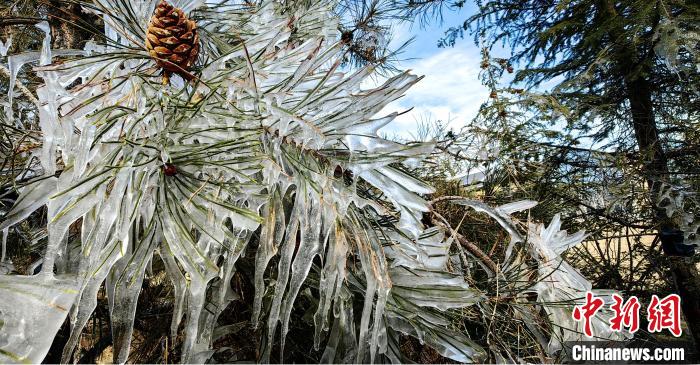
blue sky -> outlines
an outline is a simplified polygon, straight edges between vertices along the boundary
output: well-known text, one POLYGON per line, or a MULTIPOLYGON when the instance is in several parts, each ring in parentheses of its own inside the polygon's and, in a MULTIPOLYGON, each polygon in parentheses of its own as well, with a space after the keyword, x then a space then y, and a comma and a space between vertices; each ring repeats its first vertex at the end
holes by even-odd
POLYGON ((405 96, 388 106, 386 112, 401 111, 414 107, 412 111, 399 117, 395 122, 382 129, 385 134, 407 137, 416 132, 419 121, 434 121, 439 120, 457 130, 476 115, 482 102, 488 98, 489 92, 481 83, 478 78, 481 57, 480 50, 474 43, 471 37, 467 35, 451 48, 438 48, 437 43, 449 27, 461 24, 475 10, 471 4, 468 8, 452 10, 444 9, 442 25, 436 21, 426 27, 421 27, 417 24, 401 23, 394 25, 394 34, 393 45, 399 45, 414 36, 414 41, 406 47, 400 56, 402 60, 396 65, 402 69, 410 69, 414 74, 423 75, 424 79, 408 91, 405 96))

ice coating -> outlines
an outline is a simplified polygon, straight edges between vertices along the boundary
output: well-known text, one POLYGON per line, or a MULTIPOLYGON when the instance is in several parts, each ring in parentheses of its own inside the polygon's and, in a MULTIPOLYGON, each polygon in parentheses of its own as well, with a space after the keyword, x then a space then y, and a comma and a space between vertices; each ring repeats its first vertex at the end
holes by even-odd
POLYGON ((3 299, 0 303, 0 323, 2 323, 0 341, 0 363, 40 363, 48 351, 55 335, 64 321, 77 293, 75 280, 68 278, 56 278, 40 276, 22 276, 0 275, 0 295, 3 299))
POLYGON ((659 208, 664 210, 667 217, 674 219, 684 234, 684 244, 691 245, 700 246, 700 218, 694 211, 698 205, 697 194, 686 184, 662 184, 656 204, 659 208))
MULTIPOLYGON (((46 204, 48 240, 40 274, 33 276, 0 276, 8 286, 23 285, 29 293, 44 293, 29 309, 50 325, 41 333, 38 323, 4 325, 0 331, 0 349, 14 355, 0 362, 42 361, 60 324, 70 315, 71 333, 62 355, 63 362, 69 362, 82 332, 97 304, 97 291, 104 285, 108 297, 115 363, 127 362, 138 295, 150 261, 161 260, 174 289, 175 301, 170 333, 174 339, 183 324, 182 363, 207 361, 217 332, 217 318, 235 296, 230 284, 238 259, 247 247, 256 247, 252 323, 266 325, 267 342, 258 361, 269 362, 274 344, 284 347, 294 305, 309 277, 318 278, 319 303, 313 316, 316 348, 329 336, 321 359, 342 362, 371 362, 395 359, 395 332, 413 335, 455 361, 483 361, 486 351, 463 334, 449 329, 445 311, 481 304, 485 295, 466 283, 461 272, 448 272, 449 252, 455 239, 438 228, 425 228, 420 217, 430 209, 425 196, 434 190, 401 168, 401 164, 418 162, 432 152, 433 143, 400 143, 382 138, 378 132, 399 114, 377 114, 421 79, 406 72, 398 73, 375 89, 363 90, 359 85, 375 71, 370 66, 345 74, 341 71, 342 56, 337 23, 323 3, 295 14, 282 14, 276 1, 264 1, 253 10, 242 12, 222 7, 208 7, 209 2, 191 2, 183 9, 197 13, 211 38, 203 49, 197 83, 173 77, 165 86, 152 60, 137 49, 156 1, 99 0, 93 11, 103 18, 108 42, 101 46, 89 41, 83 52, 49 49, 51 37, 47 23, 37 25, 45 34, 42 51, 8 56, 12 82, 23 65, 38 62, 37 74, 45 82, 37 89, 42 146, 34 152, 42 164, 33 172, 41 178, 22 188, 15 206, 0 222, 3 233, 46 204), (79 254, 62 255, 72 238, 67 231, 80 221, 79 254), (262 310, 266 291, 270 296, 269 309, 262 310), (380 227, 377 222, 387 216, 397 217, 380 227), (354 304, 360 301, 362 312, 353 313, 354 304)), ((532 206, 533 202, 521 202, 494 208, 477 201, 463 200, 458 202, 491 215, 511 234, 511 246, 524 241, 509 215, 532 206)), ((553 232, 541 256, 557 255, 580 237, 568 239, 553 232)), ((0 315, 17 319, 30 314, 2 306, 21 301, 21 294, 9 291, 7 304, 0 303, 0 315)))
POLYGON ((4 42, 0 38, 0 56, 5 57, 6 57, 9 49, 11 48, 12 44, 12 37, 8 37, 4 42))
POLYGON ((530 248, 538 262, 539 280, 532 289, 538 295, 538 299, 553 322, 558 325, 545 347, 551 355, 562 348, 564 342, 587 340, 611 340, 622 341, 633 336, 627 332, 613 332, 608 324, 612 314, 609 310, 600 310, 592 320, 593 331, 597 336, 592 339, 587 339, 583 334, 583 323, 575 321, 572 316, 573 306, 582 304, 585 300, 586 292, 591 291, 595 295, 604 299, 605 303, 604 308, 608 308, 613 301, 611 296, 614 292, 609 290, 593 289, 592 284, 560 256, 567 249, 581 243, 585 237, 585 233, 581 231, 571 235, 561 229, 560 217, 557 213, 548 226, 541 224, 531 224, 529 228, 530 248), (559 303, 570 303, 563 306, 559 303))
POLYGON ((13 111, 12 107, 15 93, 15 87, 17 79, 17 76, 22 66, 30 62, 38 60, 41 54, 37 52, 26 52, 26 53, 8 56, 7 62, 10 74, 8 86, 8 106, 6 109, 7 118, 9 121, 13 121, 13 111))
POLYGON ((5 261, 5 255, 7 252, 7 236, 9 233, 10 227, 6 227, 6 228, 2 230, 2 251, 0 254, 0 264, 4 263, 5 261))

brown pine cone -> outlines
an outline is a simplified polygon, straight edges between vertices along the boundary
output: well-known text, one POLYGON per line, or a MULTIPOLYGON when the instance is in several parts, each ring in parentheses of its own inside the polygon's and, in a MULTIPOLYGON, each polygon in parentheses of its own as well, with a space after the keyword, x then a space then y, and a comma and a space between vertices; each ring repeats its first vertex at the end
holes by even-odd
POLYGON ((170 73, 176 73, 188 80, 194 78, 189 72, 198 57, 200 45, 195 22, 187 17, 182 10, 171 5, 166 0, 161 0, 154 12, 149 23, 145 44, 150 55, 154 58, 157 65, 164 70, 164 82, 167 82, 170 73))

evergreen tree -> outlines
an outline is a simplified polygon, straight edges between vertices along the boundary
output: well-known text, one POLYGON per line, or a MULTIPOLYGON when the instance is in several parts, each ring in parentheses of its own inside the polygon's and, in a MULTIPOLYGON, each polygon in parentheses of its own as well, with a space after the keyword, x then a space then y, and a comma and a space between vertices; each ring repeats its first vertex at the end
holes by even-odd
MULTIPOLYGON (((528 194, 551 205, 568 206, 569 217, 584 217, 579 225, 600 233, 614 226, 613 233, 637 230, 656 234, 655 246, 674 235, 676 244, 664 243, 664 252, 671 255, 691 253, 700 240, 700 221, 696 196, 700 182, 698 175, 700 163, 700 71, 696 66, 700 60, 700 4, 694 1, 672 0, 596 0, 560 1, 486 0, 476 2, 480 10, 460 26, 449 30, 439 45, 452 46, 468 31, 485 48, 482 66, 485 82, 493 90, 471 132, 478 130, 498 141, 501 149, 500 172, 494 179, 503 179, 507 185, 529 181, 528 194), (500 45, 510 46, 512 57, 497 58, 490 55, 500 45), (513 84, 502 88, 497 80, 516 70, 513 84)), ((685 317, 698 345, 700 340, 700 287, 696 256, 690 259, 674 258, 664 259, 677 292, 681 295, 685 317)), ((446 5, 461 7, 464 1, 408 2, 403 5, 410 15, 428 15, 446 5)), ((643 255, 653 271, 656 254, 653 248, 643 255)))

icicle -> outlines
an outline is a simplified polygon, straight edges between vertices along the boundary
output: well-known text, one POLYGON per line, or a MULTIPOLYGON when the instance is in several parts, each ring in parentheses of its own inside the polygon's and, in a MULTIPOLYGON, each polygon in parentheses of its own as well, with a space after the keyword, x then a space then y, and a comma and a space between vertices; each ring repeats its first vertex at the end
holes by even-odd
MULTIPOLYGON (((584 232, 579 232, 573 235, 568 235, 566 231, 560 230, 561 224, 558 213, 547 228, 541 224, 529 226, 529 238, 528 242, 531 246, 532 255, 538 262, 539 279, 532 289, 538 295, 537 299, 554 323, 559 324, 550 339, 547 350, 551 354, 560 350, 563 342, 572 341, 579 341, 583 339, 581 324, 572 318, 573 304, 580 304, 587 291, 593 291, 597 296, 607 292, 593 290, 591 283, 587 280, 574 268, 562 259, 560 254, 570 247, 580 244, 585 237, 584 232), (561 305, 568 302, 570 305, 561 305)), ((607 324, 609 319, 601 310, 592 321, 596 335, 596 340, 620 340, 631 337, 627 332, 612 332, 607 324)), ((607 299, 608 303, 612 301, 611 297, 607 299)))
POLYGON ((389 287, 380 287, 377 291, 377 300, 374 312, 374 320, 371 338, 370 341, 370 363, 374 363, 377 350, 381 347, 380 339, 385 337, 386 328, 383 322, 384 312, 390 289, 389 287))
POLYGON ((206 286, 207 282, 198 277, 194 277, 190 276, 191 280, 188 289, 189 293, 187 303, 187 316, 184 331, 185 338, 182 347, 182 363, 191 363, 194 348, 197 338, 199 321, 206 299, 206 286))
POLYGON ((90 155, 90 148, 93 142, 96 129, 94 126, 90 125, 82 130, 80 137, 79 142, 73 155, 75 159, 74 164, 75 173, 76 179, 78 176, 82 176, 85 171, 90 155))
POLYGON ((5 57, 7 56, 7 53, 10 48, 11 48, 12 42, 12 38, 11 36, 7 38, 5 42, 3 42, 0 38, 0 56, 5 57))
POLYGON ((261 362, 268 363, 280 313, 282 302, 289 277, 292 260, 296 246, 297 234, 300 223, 298 216, 305 208, 301 206, 304 200, 297 197, 286 231, 287 237, 282 247, 282 250, 278 265, 278 275, 272 302, 268 316, 268 328, 267 341, 269 345, 265 347, 261 362))
POLYGON ((42 45, 40 60, 40 66, 48 65, 52 63, 51 58, 52 60, 51 45, 51 30, 48 21, 43 21, 36 24, 35 26, 45 33, 42 45))
POLYGON ((39 125, 43 133, 43 140, 40 158, 44 171, 48 176, 56 173, 56 150, 63 134, 59 129, 61 126, 59 123, 58 110, 60 95, 60 87, 57 82, 55 73, 47 71, 45 80, 46 84, 36 90, 39 98, 43 105, 39 108, 39 125))
POLYGON ((6 256, 6 252, 7 238, 9 234, 9 227, 2 230, 2 239, 1 243, 2 243, 0 255, 0 275, 10 274, 14 269, 12 262, 6 256))
MULTIPOLYGON (((85 282, 79 291, 77 306, 74 307, 71 313, 71 331, 70 336, 64 347, 62 354, 62 363, 68 363, 73 352, 77 346, 84 328, 88 322, 97 306, 97 294, 114 263, 119 259, 119 250, 110 250, 106 255, 102 252, 102 257, 106 256, 104 263, 96 273, 89 272, 89 278, 83 278, 85 282)), ((113 247, 118 243, 114 242, 106 247, 113 247)))
POLYGON ((377 289, 377 281, 372 278, 367 278, 367 281, 365 290, 363 310, 361 315, 360 328, 358 343, 358 350, 355 361, 357 363, 365 363, 365 350, 368 344, 366 339, 371 315, 374 302, 375 293, 377 289))
POLYGON ((166 250, 170 249, 167 246, 160 249, 160 255, 163 260, 166 272, 171 280, 174 288, 174 306, 173 315, 171 323, 170 335, 173 342, 176 339, 179 326, 183 316, 186 297, 187 280, 178 267, 172 254, 166 250))
POLYGON ((20 70, 25 64, 39 60, 41 54, 38 52, 26 52, 21 54, 13 55, 8 57, 8 67, 10 74, 8 86, 8 104, 6 113, 8 120, 13 121, 13 101, 15 93, 14 89, 17 80, 17 76, 20 70))
POLYGON ((304 203, 310 208, 308 213, 304 211, 301 212, 300 227, 301 233, 298 247, 291 270, 289 289, 282 305, 281 318, 281 330, 280 351, 283 351, 291 314, 293 306, 299 291, 308 274, 314 259, 319 253, 328 236, 327 234, 321 234, 322 230, 332 228, 327 226, 324 221, 329 220, 333 222, 335 218, 332 216, 322 216, 320 202, 310 199, 311 201, 304 203))
POLYGON ((252 323, 255 329, 258 326, 259 316, 262 305, 262 299, 264 292, 264 273, 270 260, 277 252, 279 243, 281 242, 284 232, 285 219, 284 218, 284 212, 281 205, 281 197, 275 194, 272 198, 270 204, 265 207, 266 211, 266 221, 264 225, 260 239, 260 244, 256 254, 255 272, 254 276, 255 294, 253 308, 252 323))
POLYGON ((41 206, 45 205, 51 195, 55 192, 57 180, 55 177, 50 177, 22 189, 20 195, 12 209, 3 217, 3 220, 0 224, 0 230, 4 230, 8 227, 15 225, 28 217, 33 212, 41 206))
POLYGON ((336 222, 329 241, 328 253, 325 257, 325 264, 321 273, 321 277, 319 285, 319 303, 318 308, 314 316, 315 331, 314 342, 314 347, 318 350, 321 339, 321 332, 328 330, 328 312, 331 305, 331 301, 336 301, 340 295, 343 283, 345 279, 346 262, 348 249, 347 243, 340 223, 336 222))
POLYGON ((110 273, 107 279, 107 286, 112 286, 110 302, 114 304, 110 314, 113 341, 114 345, 114 357, 113 362, 120 364, 126 363, 128 357, 132 335, 138 296, 141 291, 146 265, 153 252, 153 248, 151 236, 154 232, 150 232, 138 246, 134 247, 135 251, 131 257, 125 257, 120 261, 125 263, 128 258, 128 263, 125 267, 115 266, 110 273))
POLYGON ((433 191, 430 189, 419 189, 417 185, 413 188, 417 190, 417 193, 412 190, 411 181, 395 181, 389 173, 392 169, 385 169, 369 170, 360 174, 361 177, 374 186, 380 189, 392 199, 397 206, 401 205, 411 209, 415 209, 421 211, 427 211, 427 203, 416 193, 428 194, 433 191))
POLYGON ((392 285, 389 276, 385 255, 377 237, 374 235, 374 231, 366 229, 360 226, 355 226, 355 235, 358 239, 356 242, 358 255, 359 255, 366 285, 366 289, 364 299, 364 304, 359 328, 358 351, 356 355, 355 362, 365 362, 365 349, 369 344, 370 360, 373 360, 377 350, 380 345, 379 341, 380 329, 374 328, 368 342, 367 335, 369 331, 370 320, 374 312, 374 324, 379 323, 379 317, 383 316, 384 308, 386 302, 392 285), (372 311, 373 307, 375 294, 377 295, 377 303, 375 311, 372 311))
MULTIPOLYGON (((96 207, 96 221, 84 212, 93 206, 97 194, 85 197, 68 213, 54 222, 53 226, 66 226, 77 219, 78 214, 83 216, 82 235, 82 241, 91 243, 83 247, 85 257, 81 263, 78 277, 84 280, 78 296, 79 301, 77 306, 73 308, 71 315, 71 335, 64 348, 62 356, 63 362, 68 362, 80 338, 81 333, 91 316, 97 304, 97 293, 111 270, 122 256, 122 251, 118 248, 122 246, 120 240, 124 239, 125 224, 120 224, 116 211, 121 210, 120 216, 129 216, 123 211, 133 207, 127 201, 122 201, 123 198, 129 199, 129 194, 120 193, 122 188, 127 187, 128 179, 122 177, 115 185, 108 201, 96 207), (110 237, 105 233, 111 230, 116 222, 116 227, 110 237)), ((112 287, 108 285, 107 289, 111 312, 113 308, 113 292, 112 287)))
POLYGON ((444 271, 427 270, 426 268, 413 268, 409 269, 399 266, 391 269, 390 274, 392 282, 392 294, 400 297, 422 307, 433 307, 442 310, 465 307, 478 302, 486 298, 478 290, 470 288, 461 275, 452 274, 444 271))
POLYGON ((530 200, 524 200, 501 205, 497 209, 501 211, 505 214, 510 214, 532 208, 538 204, 538 202, 530 200))
POLYGON ((243 230, 237 233, 237 237, 233 243, 235 247, 232 251, 226 251, 221 265, 219 277, 214 279, 209 288, 210 298, 206 304, 207 310, 202 311, 199 323, 199 329, 198 340, 195 345, 192 362, 199 363, 203 363, 207 361, 215 351, 211 348, 215 339, 215 332, 219 327, 217 321, 220 315, 227 307, 230 302, 239 297, 237 293, 232 289, 230 283, 235 272, 235 264, 252 236, 252 232, 247 230, 243 230))
POLYGON ((357 347, 353 309, 352 297, 345 287, 335 304, 333 326, 325 349, 322 356, 320 363, 350 363, 354 361, 357 347))
POLYGON ((2 244, 0 258, 0 264, 4 263, 6 259, 6 251, 7 237, 9 233, 9 227, 5 227, 2 231, 2 244))

